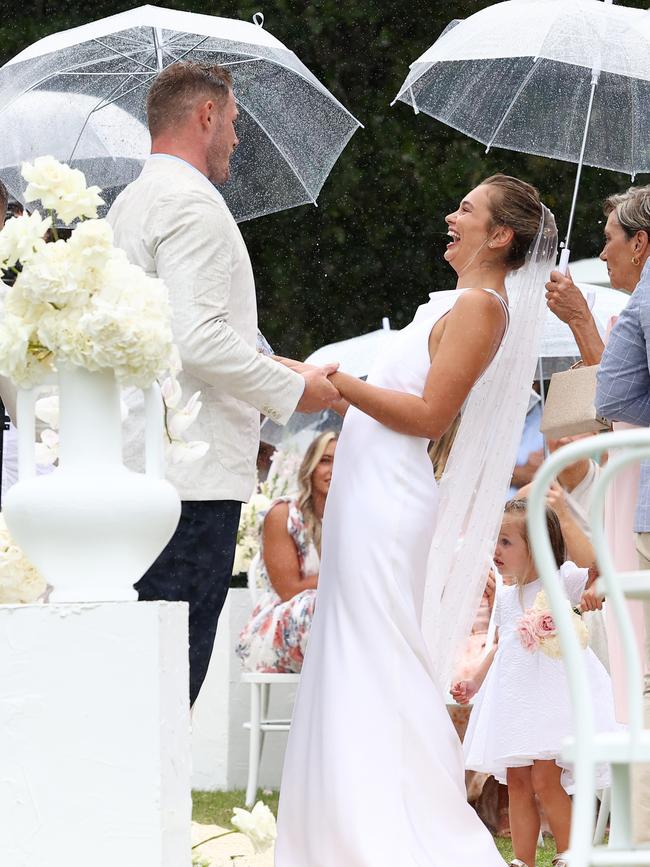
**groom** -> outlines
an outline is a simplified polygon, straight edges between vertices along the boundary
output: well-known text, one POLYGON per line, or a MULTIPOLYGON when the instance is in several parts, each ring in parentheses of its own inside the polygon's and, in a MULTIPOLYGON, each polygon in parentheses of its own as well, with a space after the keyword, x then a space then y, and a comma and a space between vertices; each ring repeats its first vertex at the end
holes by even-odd
MULTIPOLYGON (((139 177, 118 196, 108 215, 118 246, 149 274, 161 278, 169 289, 174 337, 184 366, 179 379, 185 400, 200 389, 203 409, 192 430, 192 439, 209 441, 210 449, 202 462, 169 466, 167 474, 183 499, 181 521, 171 543, 136 586, 141 600, 188 600, 190 616, 190 699, 193 704, 207 672, 218 619, 230 582, 241 504, 253 494, 261 413, 284 425, 295 410, 316 411, 328 406, 340 396, 327 377, 336 367, 309 368, 296 372, 256 352, 257 318, 253 272, 244 240, 215 184, 224 184, 230 177, 230 160, 238 141, 235 126, 238 114, 230 73, 225 68, 180 61, 164 69, 153 82, 146 104, 153 151, 139 177)), ((140 405, 130 415, 125 436, 125 457, 130 464, 142 468, 143 419, 140 405)))

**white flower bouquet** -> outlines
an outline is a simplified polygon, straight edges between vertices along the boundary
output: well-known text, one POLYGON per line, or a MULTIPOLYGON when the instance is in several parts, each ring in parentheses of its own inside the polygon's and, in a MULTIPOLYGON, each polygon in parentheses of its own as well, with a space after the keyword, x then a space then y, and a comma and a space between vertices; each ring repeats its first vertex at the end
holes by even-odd
MULTIPOLYGON (((519 620, 517 626, 517 631, 522 647, 531 652, 540 651, 550 658, 557 660, 562 659, 562 654, 558 630, 544 591, 540 591, 536 596, 532 608, 527 609, 519 620)), ((571 608, 573 625, 581 647, 585 649, 588 644, 588 631, 578 609, 571 608)), ((566 600, 566 604, 571 607, 570 601, 566 600)))
POLYGON ((22 387, 30 387, 43 381, 61 362, 91 370, 114 369, 117 382, 146 388, 169 368, 172 357, 171 313, 165 285, 128 261, 124 252, 114 246, 112 229, 105 219, 97 219, 97 206, 103 203, 97 187, 87 187, 83 173, 60 163, 51 157, 41 157, 21 168, 28 185, 24 196, 28 202, 38 199, 49 213, 45 218, 37 212, 9 220, 0 234, 0 268, 16 270, 16 280, 6 293, 3 319, 0 323, 0 372, 22 387), (47 244, 44 237, 48 230, 56 235, 52 220, 55 213, 66 223, 81 219, 67 242, 58 238, 47 244))
MULTIPOLYGON (((124 252, 114 246, 112 229, 106 220, 97 218, 97 207, 103 203, 99 188, 87 186, 83 173, 46 156, 22 165, 22 175, 28 183, 25 193, 26 201, 39 200, 48 213, 44 218, 37 211, 8 221, 0 234, 0 267, 16 271, 15 283, 7 290, 0 330, 0 373, 26 389, 43 382, 61 363, 93 371, 112 369, 119 384, 146 388, 169 371, 161 387, 165 408, 165 429, 169 459, 174 463, 190 462, 205 456, 209 443, 187 441, 184 435, 202 409, 197 391, 183 407, 177 376, 181 369, 180 357, 172 341, 171 314, 167 290, 163 282, 146 274, 140 267, 130 264, 124 252), (67 242, 57 238, 46 244, 46 232, 56 233, 53 224, 56 213, 65 223, 80 220, 67 242)), ((44 431, 37 446, 37 462, 50 465, 57 460, 58 437, 52 430, 44 431)), ((58 418, 58 401, 54 398, 52 414, 58 418)), ((55 429, 59 424, 45 419, 55 429)))

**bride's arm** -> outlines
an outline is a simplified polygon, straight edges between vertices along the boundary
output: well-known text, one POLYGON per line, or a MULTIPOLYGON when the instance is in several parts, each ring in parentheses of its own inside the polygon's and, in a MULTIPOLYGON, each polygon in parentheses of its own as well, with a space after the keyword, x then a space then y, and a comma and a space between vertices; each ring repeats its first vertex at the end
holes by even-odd
POLYGON ((481 290, 470 290, 463 293, 441 323, 443 332, 429 370, 422 397, 376 386, 339 372, 334 373, 330 378, 345 400, 391 429, 401 433, 435 440, 442 436, 452 423, 475 382, 491 361, 499 346, 504 328, 504 315, 501 304, 494 296, 481 290))

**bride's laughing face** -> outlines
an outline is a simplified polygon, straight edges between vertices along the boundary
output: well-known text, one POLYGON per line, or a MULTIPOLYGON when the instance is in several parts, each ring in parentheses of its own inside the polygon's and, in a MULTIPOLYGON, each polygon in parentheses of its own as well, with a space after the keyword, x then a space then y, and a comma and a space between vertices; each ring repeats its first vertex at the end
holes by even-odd
POLYGON ((477 256, 478 252, 487 246, 493 222, 490 206, 490 194, 487 187, 480 185, 467 194, 461 202, 457 210, 445 218, 448 228, 449 241, 444 256, 445 260, 459 273, 477 256))

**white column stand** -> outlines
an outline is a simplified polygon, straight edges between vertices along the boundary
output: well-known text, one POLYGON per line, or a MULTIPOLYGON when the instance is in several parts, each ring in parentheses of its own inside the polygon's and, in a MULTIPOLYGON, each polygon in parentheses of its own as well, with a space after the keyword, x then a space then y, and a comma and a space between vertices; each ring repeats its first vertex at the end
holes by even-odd
POLYGON ((16 867, 190 867, 190 729, 188 691, 187 607, 184 603, 106 602, 0 607, 0 864, 16 867))

